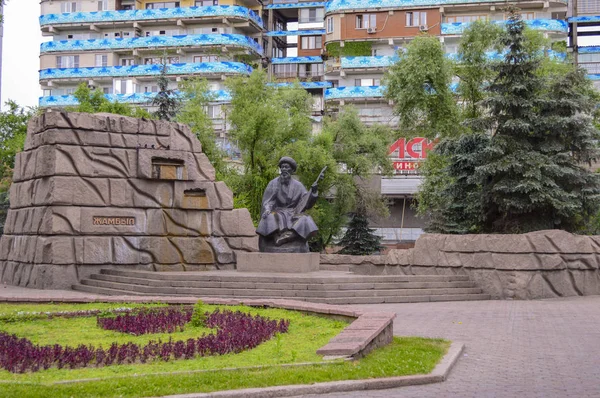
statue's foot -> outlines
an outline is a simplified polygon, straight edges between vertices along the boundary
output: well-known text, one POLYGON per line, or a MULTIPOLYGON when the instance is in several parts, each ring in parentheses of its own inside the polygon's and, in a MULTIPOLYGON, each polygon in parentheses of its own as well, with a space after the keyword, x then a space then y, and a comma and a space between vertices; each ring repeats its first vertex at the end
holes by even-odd
POLYGON ((275 240, 275 244, 276 246, 280 246, 284 244, 292 241, 295 239, 296 235, 293 231, 286 231, 282 233, 281 233, 277 239, 275 240))

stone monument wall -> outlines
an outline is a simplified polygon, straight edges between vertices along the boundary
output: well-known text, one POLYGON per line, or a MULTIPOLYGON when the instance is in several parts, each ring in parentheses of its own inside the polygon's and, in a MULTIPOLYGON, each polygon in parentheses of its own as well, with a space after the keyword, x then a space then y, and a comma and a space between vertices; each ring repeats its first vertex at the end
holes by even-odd
POLYGON ((391 250, 389 254, 376 261, 372 260, 351 265, 351 270, 357 273, 380 275, 389 274, 401 274, 418 275, 433 274, 446 275, 459 274, 468 275, 486 293, 497 299, 533 299, 600 294, 600 236, 581 236, 558 230, 550 230, 516 235, 454 235, 426 234, 419 237, 413 249, 403 250, 391 250))
POLYGON ((233 209, 233 194, 224 183, 215 181, 215 170, 201 150, 200 143, 186 125, 105 114, 89 114, 48 112, 30 121, 24 151, 17 154, 10 196, 10 205, 3 235, 0 241, 0 276, 3 283, 39 288, 68 288, 79 279, 106 267, 122 267, 160 271, 176 271, 233 268, 235 261, 234 250, 257 251, 257 239, 249 212, 245 209, 233 209))

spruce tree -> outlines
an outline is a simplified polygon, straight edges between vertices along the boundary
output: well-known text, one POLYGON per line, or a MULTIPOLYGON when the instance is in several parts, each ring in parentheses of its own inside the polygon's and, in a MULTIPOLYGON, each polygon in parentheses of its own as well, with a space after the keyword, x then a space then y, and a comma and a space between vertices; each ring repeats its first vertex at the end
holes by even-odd
POLYGON ((178 99, 177 94, 174 90, 168 88, 169 80, 167 76, 168 63, 165 55, 164 57, 163 55, 161 65, 161 72, 157 80, 157 84, 159 90, 152 102, 152 106, 159 108, 153 114, 160 120, 170 121, 175 119, 177 113, 181 106, 181 101, 178 99))
POLYGON ((338 253, 342 254, 359 255, 369 255, 379 251, 383 248, 380 243, 381 238, 373 233, 374 230, 369 228, 366 213, 365 211, 360 210, 352 216, 345 234, 339 244, 344 248, 338 253))
POLYGON ((539 72, 539 55, 526 48, 523 32, 525 25, 516 11, 511 9, 504 42, 507 52, 504 61, 495 66, 498 75, 489 88, 490 95, 484 102, 489 114, 476 120, 473 125, 484 127, 491 133, 490 143, 484 150, 485 162, 474 171, 481 182, 483 230, 493 232, 525 232, 534 230, 557 228, 571 230, 577 229, 583 215, 597 207, 600 189, 597 176, 584 167, 583 163, 593 160, 598 156, 594 142, 598 135, 589 115, 594 103, 589 90, 585 89, 586 81, 581 71, 571 72, 561 81, 548 82, 539 72))

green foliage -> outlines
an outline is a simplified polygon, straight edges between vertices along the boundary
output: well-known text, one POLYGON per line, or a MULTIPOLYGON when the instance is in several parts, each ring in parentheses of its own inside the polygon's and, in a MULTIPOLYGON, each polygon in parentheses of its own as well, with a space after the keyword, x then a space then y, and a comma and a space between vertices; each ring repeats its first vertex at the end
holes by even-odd
POLYGON ((219 148, 216 143, 216 137, 213 128, 212 122, 208 115, 206 110, 210 102, 214 99, 214 95, 210 92, 207 79, 201 78, 191 78, 180 83, 180 90, 183 95, 183 104, 176 117, 177 122, 188 124, 193 132, 202 144, 202 149, 215 168, 217 173, 217 179, 223 179, 223 175, 226 171, 226 167, 223 158, 224 154, 219 148))
POLYGON ((497 51, 503 51, 498 42, 503 30, 499 25, 486 21, 476 21, 469 26, 465 31, 461 39, 458 51, 458 60, 454 71, 459 79, 458 93, 464 104, 465 111, 464 116, 468 118, 472 118, 481 116, 483 111, 479 105, 485 94, 484 87, 486 83, 493 79, 495 75, 487 56, 486 52, 494 50, 497 51))
POLYGON ((35 115, 37 109, 33 108, 25 109, 13 101, 9 100, 5 105, 9 108, 5 111, 0 113, 0 232, 3 230, 9 206, 9 189, 12 182, 12 174, 14 166, 15 155, 23 150, 27 129, 27 124, 30 118, 35 115))
POLYGON ((386 92, 386 97, 394 101, 394 111, 399 117, 399 128, 412 136, 419 136, 431 138, 457 135, 462 130, 459 124, 460 118, 460 113, 450 86, 452 79, 452 66, 451 61, 447 60, 441 43, 436 37, 426 36, 418 36, 409 43, 405 53, 399 53, 399 61, 390 67, 384 78, 384 83, 387 87, 386 92))
POLYGON ((555 228, 578 231, 584 228, 584 222, 596 214, 600 200, 600 180, 598 175, 590 172, 584 165, 598 158, 597 142, 599 134, 593 123, 593 115, 598 98, 583 70, 561 64, 547 68, 548 63, 540 51, 541 42, 525 35, 525 24, 513 9, 501 44, 508 49, 504 61, 492 66, 495 75, 482 102, 484 110, 479 117, 469 121, 472 128, 481 133, 444 141, 436 147, 435 152, 442 160, 432 155, 432 163, 425 168, 426 178, 421 195, 420 213, 430 215, 429 230, 450 233, 487 232, 516 233, 555 228))
MULTIPOLYGON (((383 197, 374 193, 365 183, 374 173, 391 174, 392 166, 387 154, 389 144, 393 138, 391 129, 383 125, 367 126, 361 122, 357 110, 351 106, 346 106, 334 121, 326 118, 322 133, 313 139, 313 144, 322 148, 323 156, 330 156, 329 162, 334 164, 330 168, 329 177, 324 180, 322 192, 333 194, 331 198, 320 198, 311 214, 319 227, 319 235, 312 244, 313 249, 321 250, 330 243, 347 221, 346 216, 360 208, 369 216, 387 217, 388 209, 383 197)), ((318 171, 314 169, 313 173, 315 177, 318 171)))
POLYGON ((105 97, 103 92, 99 89, 92 91, 86 83, 80 83, 73 96, 78 100, 79 104, 75 106, 66 107, 65 110, 69 112, 96 113, 109 113, 135 117, 154 118, 146 110, 138 107, 134 107, 126 103, 112 102, 105 97))
POLYGON ((309 146, 311 131, 310 109, 312 100, 309 94, 298 85, 290 87, 276 87, 268 84, 266 71, 256 68, 249 77, 238 77, 227 80, 226 84, 233 97, 228 112, 228 118, 232 128, 230 134, 232 141, 235 141, 242 154, 244 174, 227 181, 236 194, 243 192, 243 205, 248 208, 255 222, 259 219, 263 193, 269 181, 277 176, 277 166, 279 158, 296 150, 296 147, 309 146))
POLYGON ((194 308, 191 319, 190 324, 195 327, 206 327, 206 309, 204 304, 202 300, 198 300, 194 306, 194 308))
POLYGON ((372 56, 372 41, 355 41, 353 42, 345 42, 342 48, 339 42, 334 42, 326 44, 326 53, 328 57, 334 58, 354 56, 372 56))
POLYGON ((368 227, 369 223, 366 215, 362 209, 357 213, 353 214, 345 234, 339 243, 344 248, 338 253, 342 254, 359 255, 369 255, 378 252, 382 250, 381 241, 381 237, 374 234, 374 230, 368 227))
POLYGON ((166 54, 163 54, 161 65, 161 72, 157 79, 158 91, 152 102, 152 106, 159 108, 154 112, 154 116, 161 120, 172 121, 176 116, 178 111, 181 107, 181 102, 174 90, 168 88, 169 80, 167 76, 168 63, 166 54))

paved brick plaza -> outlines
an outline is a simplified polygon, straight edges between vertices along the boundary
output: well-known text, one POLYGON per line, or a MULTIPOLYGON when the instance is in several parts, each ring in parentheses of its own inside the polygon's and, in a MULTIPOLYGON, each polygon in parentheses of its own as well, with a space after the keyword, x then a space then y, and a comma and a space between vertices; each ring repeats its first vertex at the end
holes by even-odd
MULTIPOLYGON (((397 313, 394 330, 395 335, 438 337, 464 342, 466 346, 465 356, 461 358, 445 383, 378 391, 333 394, 325 395, 330 398, 355 397, 420 397, 510 397, 527 398, 600 397, 600 296, 570 298, 529 301, 485 301, 363 305, 353 307, 383 311, 392 311, 397 313)), ((0 297, 45 298, 60 296, 65 298, 88 297, 93 295, 70 291, 35 290, 8 286, 0 288, 0 297)))
POLYGON ((359 308, 393 311, 398 314, 394 327, 394 335, 412 335, 444 338, 464 342, 466 346, 465 354, 444 383, 379 391, 329 394, 323 397, 382 397, 422 398, 429 397, 471 397, 482 398, 495 397, 538 398, 600 397, 600 296, 530 301, 490 301, 363 305, 359 308))

